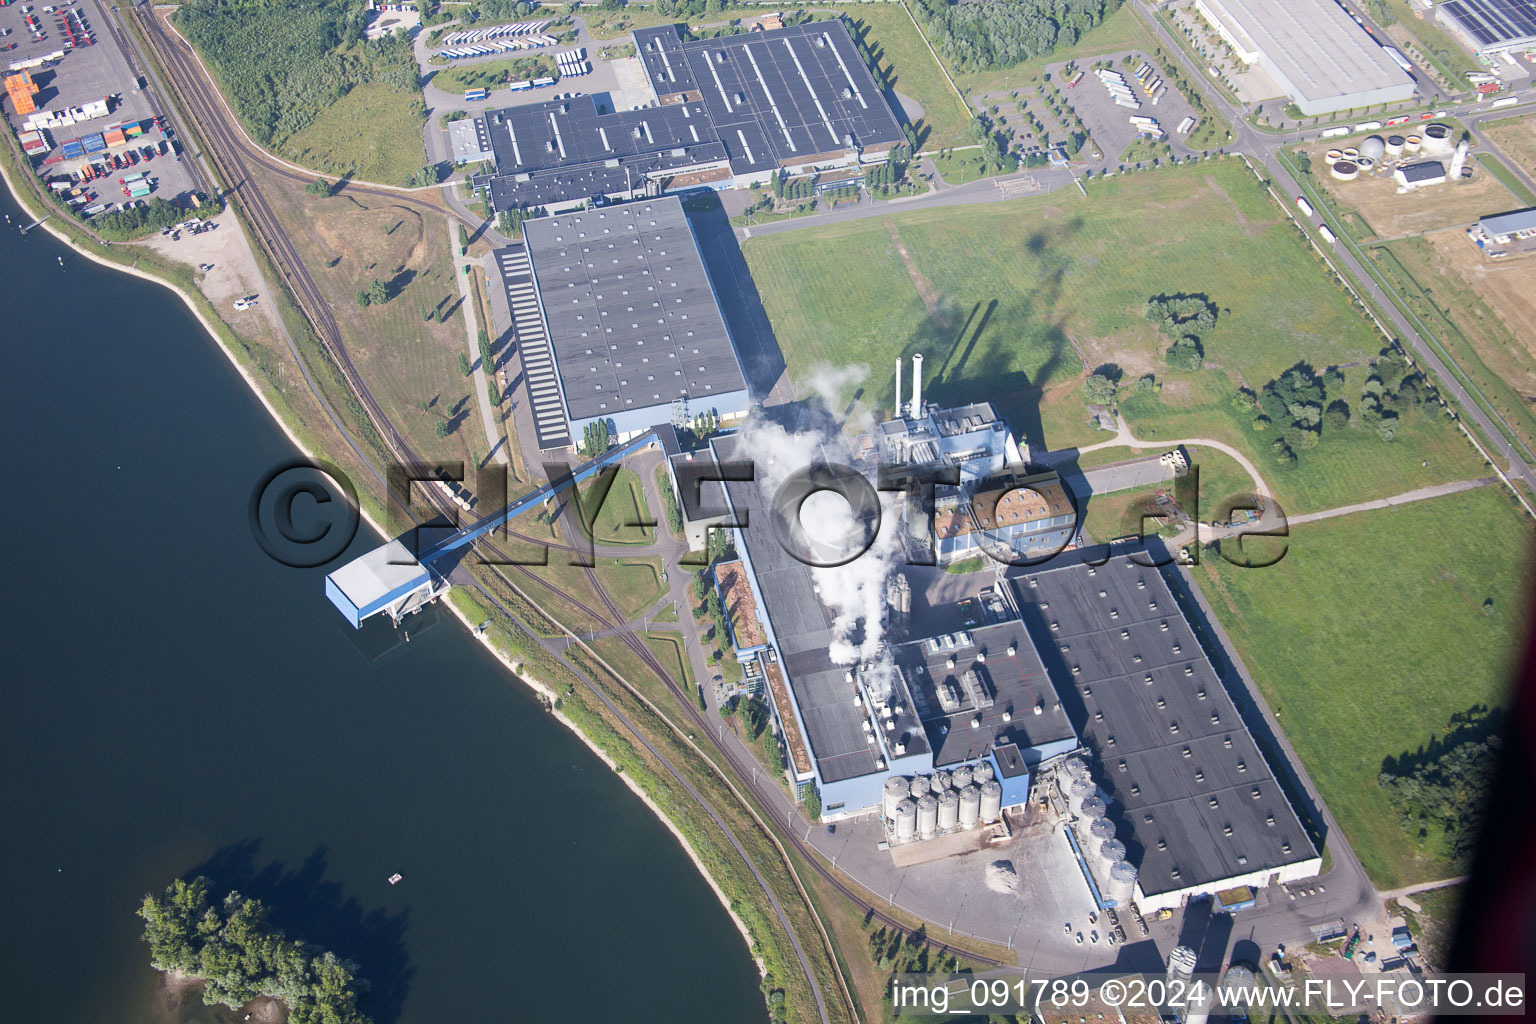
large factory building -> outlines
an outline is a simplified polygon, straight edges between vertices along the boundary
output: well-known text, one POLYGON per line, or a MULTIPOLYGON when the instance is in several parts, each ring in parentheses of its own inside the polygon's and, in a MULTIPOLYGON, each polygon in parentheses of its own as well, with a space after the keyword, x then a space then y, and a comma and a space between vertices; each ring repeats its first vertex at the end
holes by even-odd
POLYGON ((1256 64, 1268 73, 1305 116, 1320 116, 1343 110, 1407 100, 1414 95, 1414 80, 1333 0, 1196 0, 1196 7, 1245 64, 1256 64))
POLYGON ((906 136, 840 19, 714 39, 685 40, 679 25, 636 30, 632 35, 647 76, 648 94, 625 99, 634 109, 613 109, 612 98, 575 95, 557 100, 490 110, 472 134, 462 129, 455 136, 456 151, 470 158, 492 155, 496 171, 472 179, 494 210, 543 207, 554 212, 600 197, 626 199, 702 187, 720 189, 767 183, 777 174, 827 173, 839 179, 862 178, 864 165, 883 163, 906 136))
POLYGON ((523 352, 536 413, 564 417, 568 439, 579 442, 587 426, 601 420, 620 442, 654 426, 712 409, 725 424, 740 419, 748 411, 749 397, 744 375, 684 211, 673 196, 525 221, 526 263, 504 255, 501 263, 523 352), (550 364, 539 362, 546 334, 550 364), (525 318, 518 318, 519 307, 535 302, 525 318), (547 392, 548 411, 539 405, 547 392))
POLYGON ((1448 0, 1435 8, 1435 18, 1451 30, 1477 55, 1489 59, 1521 51, 1536 51, 1536 0, 1448 0))

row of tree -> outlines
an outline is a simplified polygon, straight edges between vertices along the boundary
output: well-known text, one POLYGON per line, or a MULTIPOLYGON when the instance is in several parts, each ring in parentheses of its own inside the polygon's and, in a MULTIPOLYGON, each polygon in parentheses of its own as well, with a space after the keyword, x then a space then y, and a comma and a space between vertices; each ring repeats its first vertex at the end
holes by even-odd
POLYGON ((1006 68, 1076 43, 1080 37, 1120 6, 1121 0, 990 0, 984 3, 959 2, 955 0, 918 0, 914 6, 939 51, 959 68, 970 70, 1006 68))
POLYGON ((356 965, 318 948, 288 938, 270 922, 262 902, 233 892, 215 901, 210 880, 200 876, 190 882, 178 879, 160 895, 146 894, 139 911, 154 968, 205 980, 202 997, 206 1005, 224 1005, 234 1010, 255 999, 267 996, 284 1002, 292 1024, 371 1024, 371 1019, 357 1009, 357 999, 367 984, 356 976, 356 965))

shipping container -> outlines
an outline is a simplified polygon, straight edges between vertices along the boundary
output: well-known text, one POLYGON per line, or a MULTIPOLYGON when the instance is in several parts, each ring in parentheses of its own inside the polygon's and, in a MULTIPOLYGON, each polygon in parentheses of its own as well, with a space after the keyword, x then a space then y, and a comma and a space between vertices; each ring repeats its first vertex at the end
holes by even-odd
POLYGON ((1306 199, 1301 196, 1297 196, 1295 201, 1297 206, 1305 216, 1310 217, 1314 214, 1313 209, 1306 199))
POLYGON ((1374 131, 1382 128, 1382 123, 1379 121, 1368 121, 1355 126, 1355 132, 1361 132, 1374 131))
POLYGON ((1495 108, 1509 106, 1515 104, 1519 101, 1518 97, 1510 96, 1494 101, 1490 106, 1495 108))
POLYGON ((129 189, 128 194, 134 198, 138 198, 150 195, 152 191, 152 186, 147 183, 141 183, 129 189))
POLYGON ((128 175, 119 179, 120 183, 125 184, 130 184, 142 180, 147 176, 147 172, 136 172, 136 173, 128 175))
POLYGON ((1320 133, 1320 138, 1326 138, 1337 137, 1349 134, 1350 130, 1347 126, 1339 126, 1337 127, 1329 128, 1320 133))
POLYGON ((1332 245, 1336 244, 1337 239, 1333 232, 1325 225, 1320 225, 1318 228, 1318 233, 1328 244, 1332 245))
POLYGON ((107 208, 107 204, 103 203, 98 203, 98 204, 88 207, 83 211, 85 215, 89 216, 104 212, 107 208))
POLYGON ((125 145, 127 140, 121 130, 113 130, 103 133, 103 135, 106 145, 111 146, 125 145))

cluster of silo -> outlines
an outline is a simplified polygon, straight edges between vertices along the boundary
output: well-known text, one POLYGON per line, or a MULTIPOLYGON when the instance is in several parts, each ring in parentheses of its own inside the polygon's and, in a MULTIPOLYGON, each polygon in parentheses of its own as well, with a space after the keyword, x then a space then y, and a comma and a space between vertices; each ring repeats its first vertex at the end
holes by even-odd
POLYGON ((888 820, 893 820, 897 817, 898 804, 909 795, 909 787, 906 779, 900 776, 890 776, 884 783, 882 794, 882 816, 888 820))
POLYGON ((1114 824, 1108 817, 1094 819, 1089 823, 1088 834, 1090 846, 1101 844, 1106 840, 1114 838, 1117 829, 1114 824))
POLYGON ((972 781, 978 785, 982 785, 994 779, 994 770, 990 761, 983 760, 977 763, 972 770, 972 781))
POLYGON ((917 802, 909 798, 904 798, 896 805, 894 819, 897 839, 905 840, 913 838, 916 832, 917 802))
POLYGON ((950 774, 952 787, 957 790, 962 790, 971 785, 973 779, 972 770, 967 766, 961 766, 952 770, 950 774))
POLYGON ((1079 816, 1086 824, 1090 829, 1093 819, 1106 817, 1108 808, 1107 803, 1096 795, 1087 798, 1082 801, 1079 816))

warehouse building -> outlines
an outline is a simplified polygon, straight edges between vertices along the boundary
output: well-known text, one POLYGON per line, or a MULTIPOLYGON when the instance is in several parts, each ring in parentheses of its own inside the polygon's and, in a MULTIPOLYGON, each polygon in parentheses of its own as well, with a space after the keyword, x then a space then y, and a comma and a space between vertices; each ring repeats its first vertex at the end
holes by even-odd
POLYGON ((1436 6, 1435 17, 1479 56, 1489 59, 1514 52, 1536 50, 1536 0, 1448 0, 1436 6))
POLYGON ((1414 95, 1414 80, 1387 56, 1383 49, 1333 0, 1293 0, 1284 4, 1268 0, 1196 0, 1196 7, 1245 64, 1256 64, 1268 73, 1305 116, 1319 116, 1341 110, 1407 100, 1414 95))
POLYGON ((1536 251, 1536 209, 1524 209, 1481 218, 1478 223, 1468 230, 1468 235, 1483 253, 1492 259, 1510 255, 1521 255, 1536 251))
POLYGON ((722 422, 732 423, 746 414, 749 404, 747 385, 690 226, 677 197, 662 198, 530 220, 523 227, 533 283, 558 382, 559 396, 571 438, 579 440, 588 425, 603 420, 615 440, 623 441, 658 424, 673 423, 705 410, 714 410, 722 422))
POLYGON ((1081 824, 1096 816, 1108 820, 1094 832, 1116 840, 1127 864, 1117 881, 1135 884, 1135 897, 1142 912, 1177 906, 1187 897, 1248 885, 1258 886, 1316 875, 1322 860, 1196 636, 1163 572, 1115 553, 1097 566, 1075 560, 1010 580, 1023 619, 1071 721, 1075 723, 1093 768, 1068 805, 1081 824))
POLYGON ((1400 190, 1411 190, 1444 183, 1448 180, 1444 164, 1438 161, 1423 161, 1415 163, 1399 165, 1394 172, 1394 178, 1398 183, 1400 190))
POLYGON ((473 183, 497 210, 519 207, 558 210, 599 197, 626 199, 702 187, 720 189, 767 183, 776 173, 801 174, 884 162, 905 136, 841 19, 715 39, 685 41, 680 26, 636 30, 633 35, 651 90, 648 102, 637 109, 614 111, 593 96, 579 96, 489 111, 480 118, 497 166, 494 173, 474 177, 473 183))

